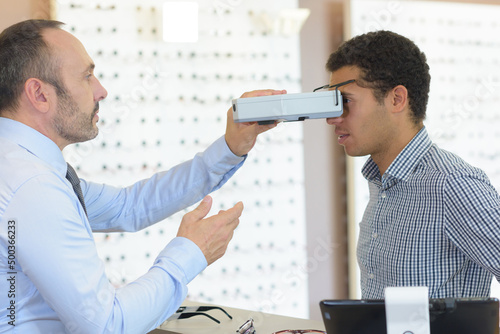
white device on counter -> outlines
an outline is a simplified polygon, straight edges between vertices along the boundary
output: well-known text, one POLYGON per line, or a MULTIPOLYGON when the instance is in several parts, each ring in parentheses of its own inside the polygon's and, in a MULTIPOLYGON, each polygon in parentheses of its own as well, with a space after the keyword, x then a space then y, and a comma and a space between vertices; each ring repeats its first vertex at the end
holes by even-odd
POLYGON ((338 117, 342 115, 343 111, 343 102, 341 92, 337 89, 329 91, 307 93, 285 94, 232 99, 234 122, 257 122, 260 124, 268 124, 277 121, 302 121, 306 119, 312 119, 338 117))
POLYGON ((428 287, 423 286, 419 287, 385 287, 385 304, 387 333, 390 334, 430 334, 430 321, 429 306, 428 287))

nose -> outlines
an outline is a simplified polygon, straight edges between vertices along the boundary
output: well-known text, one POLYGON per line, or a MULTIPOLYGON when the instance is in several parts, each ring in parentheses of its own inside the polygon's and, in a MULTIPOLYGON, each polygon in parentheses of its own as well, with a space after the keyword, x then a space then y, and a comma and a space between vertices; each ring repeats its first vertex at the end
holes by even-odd
POLYGON ((107 97, 108 93, 107 91, 97 78, 96 77, 97 86, 96 84, 95 94, 94 92, 95 101, 98 102, 105 99, 107 97))
POLYGON ((341 115, 340 117, 328 118, 326 120, 327 124, 332 125, 337 125, 341 123, 343 119, 343 118, 341 115))

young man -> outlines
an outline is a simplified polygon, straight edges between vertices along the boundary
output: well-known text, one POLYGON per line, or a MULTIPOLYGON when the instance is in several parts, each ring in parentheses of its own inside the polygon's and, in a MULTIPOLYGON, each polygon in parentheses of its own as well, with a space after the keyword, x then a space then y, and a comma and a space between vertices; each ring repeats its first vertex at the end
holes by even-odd
POLYGON ((384 288, 390 286, 428 286, 430 297, 452 297, 489 296, 492 274, 500 280, 500 198, 483 171, 468 164, 456 155, 438 148, 430 139, 423 123, 425 117, 430 81, 429 69, 425 56, 411 40, 388 31, 378 31, 355 37, 342 45, 328 60, 327 69, 331 72, 330 86, 353 79, 356 80, 339 88, 344 96, 344 113, 341 117, 328 119, 327 123, 335 126, 338 142, 349 156, 371 155, 361 171, 369 183, 370 199, 361 222, 357 253, 360 268, 362 298, 375 299, 384 298, 384 288))
MULTIPOLYGON (((238 223, 243 207, 241 203, 212 217, 205 218, 211 207, 211 198, 206 195, 222 186, 244 162, 246 155, 255 143, 258 134, 275 126, 260 126, 255 123, 235 124, 229 109, 226 134, 192 160, 123 189, 79 180, 63 158, 62 151, 67 145, 92 139, 98 134, 99 102, 107 97, 107 92, 94 75, 94 64, 84 47, 73 35, 61 29, 61 22, 30 20, 14 25, 0 35, 0 269, 3 275, 0 285, 0 333, 14 329, 20 333, 145 333, 155 328, 177 309, 187 294, 186 285, 205 268, 223 255, 238 223), (98 257, 92 235, 93 231, 135 231, 145 228, 202 199, 201 205, 183 217, 177 236, 159 254, 150 270, 142 277, 122 288, 114 289, 105 275, 103 262, 98 257)), ((280 94, 284 91, 265 90, 247 93, 242 96, 280 94)))

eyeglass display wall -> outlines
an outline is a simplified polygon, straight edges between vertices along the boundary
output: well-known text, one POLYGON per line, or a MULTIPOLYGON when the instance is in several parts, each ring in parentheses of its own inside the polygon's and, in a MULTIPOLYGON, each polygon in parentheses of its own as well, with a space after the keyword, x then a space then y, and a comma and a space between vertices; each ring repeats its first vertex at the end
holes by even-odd
MULTIPOLYGON (((393 1, 351 0, 347 11, 348 27, 352 36, 375 30, 390 30, 401 34, 413 40, 427 56, 431 75, 430 95, 425 124, 432 140, 441 147, 457 154, 473 165, 481 168, 486 172, 496 189, 500 191, 500 61, 500 24, 498 20, 500 16, 500 5, 492 5, 429 1, 393 1)), ((355 246, 357 239, 357 228, 369 198, 366 180, 361 176, 361 169, 367 158, 350 158, 353 177, 350 181, 355 200, 349 202, 355 206, 355 215, 350 220, 350 268, 357 268, 355 253, 355 246)), ((491 295, 500 296, 499 284, 494 280, 491 295)), ((359 280, 359 273, 352 271, 351 285, 355 285, 359 280)), ((351 297, 359 297, 360 292, 359 288, 351 290, 351 297)))
MULTIPOLYGON (((163 1, 133 0, 110 1, 58 0, 55 4, 56 18, 68 24, 67 29, 81 40, 96 64, 95 73, 110 95, 100 104, 100 135, 91 142, 75 145, 65 150, 65 158, 77 168, 80 177, 97 182, 124 186, 189 159, 224 133, 227 111, 233 99, 250 90, 268 88, 287 89, 290 94, 300 91, 299 39, 293 28, 294 22, 283 18, 282 9, 296 9, 298 3, 294 0, 250 1, 237 0, 181 1, 194 6, 186 19, 193 19, 200 25, 187 38, 192 41, 163 42, 163 16, 163 1)), ((261 136, 242 169, 221 189, 213 194, 214 202, 211 214, 230 207, 240 200, 244 202, 245 209, 226 255, 208 268, 189 285, 188 299, 305 318, 308 314, 302 140, 302 128, 300 122, 282 125, 261 136)), ((133 234, 125 233, 95 234, 96 243, 111 282, 116 286, 127 284, 147 271, 162 248, 175 236, 182 217, 191 207, 150 228, 133 234)), ((180 27, 169 35, 180 36, 183 31, 180 27)))

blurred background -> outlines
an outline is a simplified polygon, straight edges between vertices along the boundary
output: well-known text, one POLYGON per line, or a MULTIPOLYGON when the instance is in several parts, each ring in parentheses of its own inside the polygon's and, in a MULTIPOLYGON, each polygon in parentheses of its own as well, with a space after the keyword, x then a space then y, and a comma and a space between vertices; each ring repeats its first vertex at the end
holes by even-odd
MULTIPOLYGON (((391 30, 409 37, 426 53, 431 69, 431 91, 426 124, 432 139, 440 146, 460 155, 470 163, 485 170, 496 188, 500 189, 500 42, 500 1, 272 0, 209 0, 187 1, 133 0, 0 0, 0 29, 29 18, 49 18, 66 22, 65 28, 81 40, 96 63, 95 73, 109 92, 107 99, 101 103, 100 135, 93 141, 67 148, 64 153, 67 160, 77 167, 79 175, 88 180, 122 186, 147 177, 157 171, 166 169, 190 158, 224 133, 227 111, 233 99, 250 90, 267 88, 286 89, 289 93, 308 92, 327 83, 329 78, 325 65, 328 56, 347 38, 373 30, 391 30)), ((360 298, 359 281, 355 252, 358 224, 367 201, 367 186, 359 171, 366 158, 346 158, 330 126, 323 120, 310 120, 303 122, 285 123, 260 137, 243 168, 221 189, 214 194, 214 213, 242 200, 246 206, 240 224, 225 256, 207 269, 190 284, 188 299, 297 317, 320 319, 318 301, 329 298, 360 298)), ((159 252, 176 233, 180 220, 187 209, 150 228, 134 234, 95 234, 96 242, 111 282, 116 286, 127 284, 146 272, 159 252)), ((494 281, 491 295, 500 296, 499 284, 494 281)))

